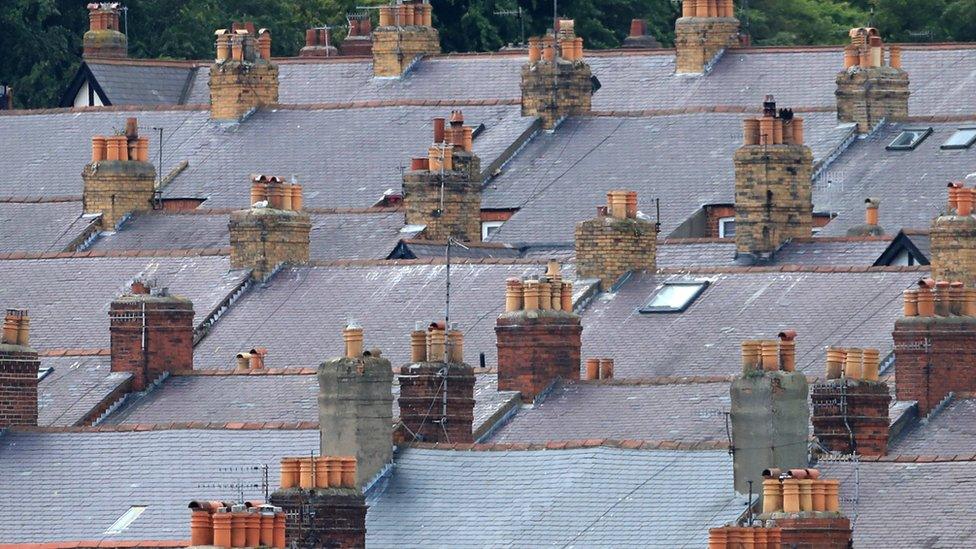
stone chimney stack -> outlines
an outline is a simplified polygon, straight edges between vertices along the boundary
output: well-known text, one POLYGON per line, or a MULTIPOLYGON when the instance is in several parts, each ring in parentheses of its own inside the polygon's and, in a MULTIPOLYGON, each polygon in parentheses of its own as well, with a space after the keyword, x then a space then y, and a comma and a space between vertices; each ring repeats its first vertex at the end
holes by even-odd
POLYGON ((654 271, 656 267, 656 248, 658 229, 656 223, 637 217, 637 192, 619 190, 607 192, 607 206, 598 207, 597 217, 578 224, 575 231, 576 266, 578 278, 600 278, 603 290, 609 290, 625 274, 632 271, 654 271))
POLYGON ((109 58, 127 58, 127 36, 120 31, 120 11, 124 9, 120 3, 112 2, 88 3, 90 28, 83 36, 83 55, 84 59, 109 58))
POLYGON ((976 289, 958 281, 952 282, 926 278, 919 281, 917 289, 904 291, 904 317, 896 321, 893 336, 895 349, 896 395, 898 400, 917 400, 919 414, 925 416, 951 393, 967 393, 976 391, 976 289))
POLYGON ((331 28, 327 26, 311 28, 306 31, 306 45, 300 51, 299 56, 303 58, 318 58, 333 57, 338 55, 338 50, 333 43, 331 33, 331 28))
POLYGON ((965 188, 961 182, 948 185, 949 201, 947 212, 934 220, 930 230, 931 246, 931 270, 933 278, 948 280, 959 280, 965 283, 966 287, 976 287, 976 218, 972 215, 975 189, 965 188))
POLYGON ((529 39, 529 61, 521 69, 522 116, 541 117, 544 129, 551 130, 565 117, 590 113, 594 87, 591 68, 583 59, 583 39, 574 34, 574 20, 560 20, 558 31, 553 35, 547 35, 541 38, 535 37, 529 39))
POLYGON ((392 396, 393 371, 389 361, 379 356, 376 351, 363 352, 363 329, 351 324, 344 329, 345 356, 332 359, 320 365, 318 369, 321 452, 322 456, 355 456, 357 463, 356 488, 363 489, 378 476, 391 461, 393 441, 392 396))
POLYGON ((734 154, 735 176, 736 254, 745 264, 768 260, 785 243, 794 238, 812 236, 812 172, 813 156, 810 148, 804 145, 803 120, 787 109, 777 110, 773 96, 767 96, 763 104, 764 112, 761 118, 744 119, 744 144, 734 154))
POLYGON ((807 401, 808 386, 805 374, 795 371, 795 348, 792 331, 780 340, 746 341, 742 343, 742 374, 736 377, 731 386, 731 420, 733 451, 734 485, 737 492, 747 494, 751 480, 755 489, 762 485, 762 470, 773 468, 785 469, 803 467, 808 464, 809 412, 807 401))
POLYGON ((739 22, 734 16, 733 0, 683 0, 682 16, 675 23, 676 40, 676 74, 702 74, 708 72, 712 63, 727 49, 736 46, 739 42, 739 22))
POLYGON ((139 281, 132 283, 130 291, 115 299, 110 305, 109 313, 111 341, 111 372, 130 372, 133 376, 132 390, 142 391, 167 371, 193 370, 194 311, 192 302, 188 299, 169 294, 166 288, 150 288, 148 284, 139 281))
POLYGON ((252 177, 250 208, 231 213, 229 224, 231 251, 231 267, 237 269, 250 269, 254 278, 261 279, 272 273, 279 264, 306 264, 310 257, 310 235, 311 225, 310 216, 303 211, 303 192, 301 184, 285 182, 283 177, 256 175, 252 177))
POLYGON ((211 119, 219 121, 237 122, 257 108, 278 103, 278 67, 271 62, 271 37, 269 29, 261 29, 256 34, 252 23, 234 23, 231 29, 216 30, 216 59, 210 70, 211 119))
POLYGON ((440 53, 439 33, 432 25, 432 6, 424 0, 403 0, 402 3, 381 6, 379 10, 379 25, 372 33, 373 74, 377 77, 399 77, 406 73, 415 62, 423 56, 440 53))
POLYGON ((473 368, 463 361, 463 334, 456 329, 446 330, 443 323, 433 323, 425 329, 421 325, 411 333, 411 363, 400 368, 399 381, 400 385, 399 406, 402 429, 398 436, 405 440, 414 440, 426 442, 473 443, 474 391, 475 378, 473 368))
POLYGON ((467 242, 481 242, 481 167, 479 157, 472 152, 473 128, 465 125, 462 111, 452 111, 449 127, 443 118, 434 119, 433 144, 429 147, 426 157, 414 158, 411 162, 410 170, 403 174, 403 200, 405 208, 405 220, 408 225, 426 225, 423 238, 434 241, 445 241, 450 237, 467 242))
POLYGON ((138 127, 136 118, 128 118, 124 133, 107 136, 96 136, 92 138, 92 160, 83 170, 83 209, 85 213, 101 213, 100 225, 103 230, 112 230, 131 213, 151 210, 155 191, 156 171, 149 159, 149 139, 138 135, 138 127))
POLYGON ((36 426, 38 422, 38 379, 39 361, 37 352, 29 347, 29 318, 27 309, 7 309, 0 344, 0 430, 17 426, 36 426))
POLYGON ((557 379, 580 380, 581 338, 582 329, 580 317, 573 312, 573 296, 572 283, 562 280, 558 262, 552 260, 545 276, 523 280, 511 277, 506 284, 506 311, 498 317, 495 328, 498 354, 498 390, 520 391, 523 401, 530 402, 548 390, 557 379))
POLYGON ((876 198, 867 198, 865 201, 865 224, 848 229, 847 236, 855 237, 876 236, 880 236, 884 235, 884 230, 879 224, 879 215, 880 199, 876 198))
POLYGON ((886 454, 889 434, 889 405, 891 398, 888 385, 879 380, 880 355, 878 349, 842 349, 828 347, 826 380, 815 384, 810 391, 813 411, 812 421, 815 435, 826 450, 848 454, 882 456, 886 454))
POLYGON ((346 15, 348 26, 348 32, 340 47, 341 55, 346 56, 372 56, 372 21, 367 13, 350 13, 346 15))
POLYGON ((836 81, 837 87, 836 92, 838 119, 843 122, 855 122, 859 133, 869 133, 884 120, 891 121, 902 120, 908 116, 909 86, 909 76, 901 66, 901 46, 890 46, 888 65, 884 64, 883 42, 876 28, 855 28, 850 31, 851 43, 845 50, 844 70, 837 75, 836 81))

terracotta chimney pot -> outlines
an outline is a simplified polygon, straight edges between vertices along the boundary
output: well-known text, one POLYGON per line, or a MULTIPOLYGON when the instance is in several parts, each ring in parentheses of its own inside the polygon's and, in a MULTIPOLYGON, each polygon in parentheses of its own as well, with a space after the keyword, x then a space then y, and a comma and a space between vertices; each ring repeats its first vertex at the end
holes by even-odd
POLYGON ((976 289, 968 288, 965 291, 965 302, 963 306, 963 310, 962 314, 966 316, 976 316, 976 289))
POLYGON ((863 379, 867 381, 876 382, 879 380, 880 359, 880 351, 877 349, 864 349, 863 354, 863 379))
POLYGON ((250 369, 255 370, 259 370, 264 368, 265 357, 267 353, 267 349, 262 347, 263 348, 255 348, 250 350, 249 365, 250 369))
POLYGON ((779 341, 775 340, 763 340, 760 348, 762 368, 766 371, 775 371, 779 370, 779 341))
POLYGON ((815 479, 812 486, 812 503, 814 512, 821 512, 825 511, 825 485, 823 480, 815 479))
POLYGON ((313 47, 318 45, 318 29, 311 28, 306 30, 306 47, 313 47))
POLYGON ((282 210, 292 210, 292 204, 293 190, 291 185, 287 183, 284 183, 280 185, 282 189, 282 210))
POLYGON ((847 352, 845 349, 836 347, 827 347, 827 379, 839 379, 842 377, 843 367, 846 361, 847 352))
POLYGON ((917 306, 918 316, 925 317, 931 317, 935 316, 935 304, 933 291, 929 288, 922 287, 917 290, 917 306))
POLYGON ((245 530, 246 534, 245 547, 258 547, 260 543, 260 515, 252 510, 246 513, 245 530))
POLYGON ((276 549, 286 549, 286 516, 284 512, 276 511, 274 518, 274 540, 273 547, 276 549))
POLYGON ((759 145, 775 145, 775 130, 774 128, 776 119, 765 116, 759 119, 760 130, 759 141, 759 145))
POLYGON ((747 373, 758 369, 761 363, 761 348, 762 342, 757 340, 744 340, 741 345, 742 367, 743 373, 747 373))
POLYGON ((964 188, 958 188, 957 193, 958 215, 963 217, 972 215, 973 209, 973 194, 972 189, 964 188))
POLYGON ((547 278, 544 278, 539 280, 539 308, 543 310, 550 310, 552 301, 552 289, 551 284, 547 278))
POLYGON ((291 183, 292 191, 292 209, 295 211, 303 211, 303 185, 296 183, 291 183))
POLYGON ((421 6, 422 12, 422 25, 426 27, 432 27, 432 5, 428 4, 424 4, 421 6))
POLYGON ((506 312, 513 312, 522 310, 523 296, 523 286, 521 280, 513 277, 506 280, 506 312))
POLYGON ((102 136, 94 136, 92 139, 92 164, 106 159, 106 154, 107 145, 106 138, 102 136))
POLYGON ((743 120, 744 145, 749 146, 760 145, 760 123, 759 119, 753 118, 743 120))
POLYGON ((625 201, 626 209, 626 215, 628 219, 635 219, 637 214, 638 206, 638 197, 636 191, 627 191, 625 196, 626 202, 625 201))
POLYGON ((782 340, 779 345, 780 360, 783 371, 792 372, 796 370, 795 357, 795 349, 796 345, 795 341, 789 340, 782 340))
POLYGON ((230 39, 231 49, 231 60, 238 62, 243 62, 243 41, 241 37, 237 35, 233 35, 230 39))
POLYGON ((299 478, 299 458, 281 458, 280 481, 280 489, 289 489, 298 486, 299 478))
MULTIPOLYGON (((572 313, 574 309, 573 302, 573 283, 564 281, 561 288, 561 310, 572 313)), ((974 294, 973 305, 974 303, 974 314, 976 314, 976 294, 974 294)))
POLYGON ((951 316, 949 295, 950 283, 944 280, 940 280, 936 282, 935 293, 935 314, 938 316, 951 316))
POLYGON ((784 143, 783 120, 778 118, 773 119, 773 140, 772 144, 776 145, 780 145, 784 143))
MULTIPOLYGON (((728 546, 728 533, 726 527, 709 528, 709 538, 708 549, 726 549, 728 546)), ((687 6, 692 0, 685 0, 684 5, 687 12, 687 6)))
POLYGON ((555 42, 553 36, 545 36, 542 40, 542 57, 543 61, 551 63, 555 61, 555 42))
POLYGON ((238 371, 244 371, 248 370, 250 362, 251 355, 248 353, 240 353, 236 355, 236 365, 238 371))
POLYGON ((852 67, 857 66, 860 58, 857 47, 854 45, 846 45, 844 53, 844 69, 847 70, 852 67))
POLYGON ((526 280, 523 284, 523 295, 524 311, 539 310, 540 289, 538 280, 526 280))
POLYGON ((356 482, 357 461, 355 457, 347 457, 340 457, 341 475, 341 486, 345 488, 355 488, 356 482))
POLYGON ((630 37, 639 37, 644 36, 645 30, 646 21, 641 19, 632 19, 629 34, 630 37))
POLYGON ((243 511, 235 511, 231 513, 231 539, 232 547, 246 547, 246 535, 247 513, 243 511))
POLYGON ((906 290, 903 292, 904 302, 903 312, 905 317, 914 317, 919 315, 918 304, 918 300, 919 292, 916 290, 906 290))
POLYGON ((598 380, 600 376, 599 375, 600 359, 594 358, 590 358, 586 360, 585 367, 585 380, 598 380))
POLYGON ((267 188, 269 206, 274 209, 284 209, 284 193, 285 193, 283 185, 279 183, 270 183, 267 188))
POLYGON ((458 330, 449 330, 447 333, 448 351, 447 362, 453 364, 461 364, 464 362, 463 353, 463 333, 458 330))
POLYGON ((446 357, 445 355, 446 349, 446 336, 445 331, 439 328, 428 328, 428 361, 433 362, 444 362, 446 357))
POLYGON ((2 339, 2 343, 12 345, 16 345, 19 337, 20 323, 22 314, 19 309, 8 309, 4 321, 2 339))
POLYGON ((445 139, 445 135, 446 119, 443 117, 438 117, 433 119, 433 125, 434 143, 443 143, 445 139))
POLYGON ((861 68, 870 68, 872 65, 872 61, 871 48, 867 47, 859 48, 859 61, 858 63, 861 68))
POLYGON ((345 354, 346 358, 361 358, 363 351, 363 331, 362 327, 350 325, 343 330, 343 337, 345 344, 345 354))
POLYGON ((902 69, 902 46, 891 45, 889 49, 890 58, 889 63, 890 67, 897 69, 902 69))
POLYGON ((473 152, 473 127, 463 127, 463 147, 466 152, 473 152))
POLYGON ((825 512, 840 512, 839 491, 839 480, 833 479, 828 479, 823 481, 825 489, 825 512))
POLYGON ((328 458, 324 456, 318 456, 313 459, 313 475, 315 488, 321 489, 330 487, 329 480, 329 475, 328 458))
POLYGON ((219 511, 212 515, 213 529, 213 544, 218 547, 232 547, 232 513, 219 511))
POLYGON ((698 0, 696 6, 696 10, 695 17, 709 17, 710 13, 710 9, 709 0, 698 0))
POLYGON ((949 297, 949 311, 951 315, 956 316, 964 314, 963 311, 965 307, 966 296, 966 292, 963 281, 954 281, 950 283, 948 291, 949 297))
POLYGON ((427 343, 426 339, 427 335, 425 329, 413 330, 410 335, 411 355, 411 362, 416 363, 427 362, 427 343))
POLYGON ((783 491, 783 511, 786 513, 797 513, 801 511, 800 502, 800 489, 799 480, 794 478, 788 478, 782 481, 783 491))
POLYGON ((769 478, 763 480, 763 505, 762 509, 764 514, 776 513, 782 509, 783 497, 783 493, 782 484, 778 478, 769 478))
POLYGON ((614 360, 610 358, 599 359, 599 375, 600 379, 605 381, 613 379, 614 364, 614 360))
POLYGON ((328 482, 331 487, 340 487, 342 484, 342 457, 330 456, 326 458, 328 477, 328 482))
POLYGON ((393 5, 387 5, 379 8, 379 27, 389 26, 393 25, 393 5))
POLYGON ((304 457, 299 459, 299 487, 306 490, 314 488, 315 482, 313 471, 314 461, 312 457, 304 457))
POLYGON ((950 214, 958 209, 958 201, 959 189, 962 188, 962 184, 957 182, 951 182, 947 185, 948 191, 948 208, 950 214))
POLYGON ((538 37, 532 37, 528 39, 528 61, 531 65, 537 62, 542 58, 542 40, 538 37))
POLYGON ((805 141, 804 130, 804 122, 802 118, 798 117, 794 117, 791 122, 793 134, 793 145, 803 145, 805 141))
POLYGON ((214 532, 212 519, 210 513, 205 510, 193 510, 190 517, 191 545, 197 546, 212 545, 214 532))
POLYGON ((844 373, 844 377, 849 379, 858 380, 863 379, 863 350, 856 348, 849 348, 847 350, 844 373))
POLYGON ((272 547, 274 543, 274 521, 275 517, 273 512, 263 511, 260 514, 260 524, 261 528, 260 535, 260 546, 272 547))
POLYGON ((683 0, 682 5, 682 17, 695 17, 697 14, 697 6, 698 0, 683 0))
POLYGON ((812 490, 813 485, 815 482, 813 479, 807 478, 799 480, 800 496, 800 507, 801 511, 813 511, 812 490))
POLYGON ((881 67, 883 60, 883 44, 881 38, 877 36, 872 36, 870 40, 871 50, 871 67, 881 67))
POLYGON ((865 219, 866 225, 873 226, 877 226, 879 223, 879 210, 880 200, 869 198, 865 200, 866 207, 865 214, 865 219))

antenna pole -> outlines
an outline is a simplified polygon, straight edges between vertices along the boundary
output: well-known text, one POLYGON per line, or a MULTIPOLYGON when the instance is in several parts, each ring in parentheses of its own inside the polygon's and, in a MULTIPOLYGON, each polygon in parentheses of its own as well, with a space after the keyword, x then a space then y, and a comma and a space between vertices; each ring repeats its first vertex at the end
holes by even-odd
POLYGON ((449 236, 447 240, 446 259, 446 291, 445 314, 445 330, 449 330, 450 326, 450 308, 451 286, 451 252, 454 238, 449 236))
POLYGON ((151 129, 156 131, 159 133, 158 146, 158 154, 157 177, 157 190, 162 187, 162 169, 163 147, 163 137, 164 127, 152 127, 151 129))

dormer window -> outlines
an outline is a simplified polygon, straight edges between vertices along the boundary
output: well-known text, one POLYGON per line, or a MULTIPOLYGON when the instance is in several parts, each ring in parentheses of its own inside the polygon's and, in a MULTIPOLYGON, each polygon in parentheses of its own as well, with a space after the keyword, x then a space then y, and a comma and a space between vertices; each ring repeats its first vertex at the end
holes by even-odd
POLYGON ((913 150, 933 132, 932 127, 926 128, 909 128, 902 131, 886 148, 888 150, 913 150))

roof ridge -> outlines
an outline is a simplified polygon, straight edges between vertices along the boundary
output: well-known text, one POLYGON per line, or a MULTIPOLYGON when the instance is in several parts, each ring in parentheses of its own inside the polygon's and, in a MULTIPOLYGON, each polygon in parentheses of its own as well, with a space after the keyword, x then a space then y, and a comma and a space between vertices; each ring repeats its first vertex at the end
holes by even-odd
POLYGON ((223 368, 225 369, 209 369, 177 370, 170 372, 170 376, 199 377, 236 377, 259 376, 280 376, 284 375, 293 376, 305 376, 317 374, 318 368, 300 367, 290 367, 282 368, 266 367, 260 369, 243 371, 235 369, 223 368))
MULTIPOLYGON (((858 456, 858 461, 863 462, 910 463, 940 463, 963 462, 976 462, 976 454, 935 455, 903 454, 889 454, 884 456, 858 456)), ((821 456, 820 460, 836 463, 853 461, 852 456, 836 456, 827 455, 821 456)))
POLYGON ((451 451, 519 451, 564 450, 587 448, 606 447, 636 450, 677 450, 690 451, 713 450, 728 450, 728 442, 705 441, 687 442, 665 440, 655 441, 632 439, 600 439, 581 439, 561 441, 551 441, 544 443, 441 443, 413 442, 401 444, 405 448, 428 449, 451 451))
POLYGON ((29 426, 11 427, 10 430, 14 432, 39 433, 92 433, 115 432, 137 432, 183 430, 217 430, 240 431, 269 430, 316 430, 320 427, 317 421, 290 422, 207 422, 196 421, 190 422, 139 423, 112 425, 101 424, 97 426, 29 426))
POLYGON ((658 270, 656 274, 738 274, 788 272, 803 273, 842 273, 846 274, 859 273, 894 272, 928 272, 932 269, 927 265, 899 266, 821 266, 786 264, 785 265, 763 266, 728 266, 673 268, 663 268, 658 270))
MULTIPOLYGON (((588 116, 609 117, 641 117, 668 116, 688 114, 715 113, 748 114, 760 113, 762 111, 753 106, 735 105, 709 105, 705 106, 697 106, 663 109, 623 110, 592 110, 579 116, 584 117, 588 116)), ((823 106, 795 106, 790 108, 796 113, 813 112, 811 113, 832 112, 836 111, 836 106, 821 105, 823 106)))
POLYGON ((628 386, 651 386, 674 385, 713 384, 714 383, 728 383, 733 381, 736 376, 732 375, 720 376, 660 376, 641 378, 616 378, 608 380, 582 380, 571 382, 572 385, 628 386))
MULTIPOLYGON (((404 211, 403 207, 399 206, 374 206, 365 208, 314 208, 305 207, 302 211, 306 213, 320 215, 366 214, 395 213, 404 211)), ((173 215, 228 215, 236 211, 246 210, 246 207, 199 208, 174 210, 157 210, 140 212, 140 215, 156 215, 160 216, 173 215)), ((1 197, 0 202, 4 202, 1 197)), ((80 201, 81 197, 76 198, 80 201)))
POLYGON ((39 357, 56 357, 79 356, 110 356, 110 349, 106 348, 92 348, 88 349, 84 348, 57 348, 36 351, 39 357))
POLYGON ((77 202, 81 202, 84 198, 80 195, 54 195, 50 196, 0 196, 0 203, 56 203, 77 202))
POLYGON ((144 112, 189 111, 210 111, 210 104, 187 104, 183 105, 169 104, 159 105, 122 105, 50 108, 0 110, 0 116, 63 114, 67 113, 104 112, 144 112))
POLYGON ((496 98, 492 99, 394 99, 315 103, 293 104, 275 104, 267 107, 279 110, 293 110, 298 111, 321 110, 339 110, 365 108, 401 107, 407 106, 416 107, 442 107, 446 108, 462 106, 482 106, 521 105, 521 98, 496 98))
POLYGON ((36 549, 40 548, 47 549, 106 549, 151 548, 182 548, 189 547, 191 540, 88 540, 35 543, 0 543, 0 549, 36 549))
POLYGON ((230 247, 205 248, 199 248, 152 250, 87 250, 79 252, 10 252, 0 254, 0 261, 7 260, 32 260, 109 257, 114 258, 157 257, 188 257, 229 256, 231 252, 230 247))
MULTIPOLYGON (((312 260, 306 265, 318 267, 358 267, 381 266, 389 267, 423 265, 443 265, 447 263, 446 257, 427 257, 429 258, 388 260, 384 259, 360 259, 338 260, 312 260)), ((548 260, 540 258, 452 258, 451 265, 545 265, 548 260)))

